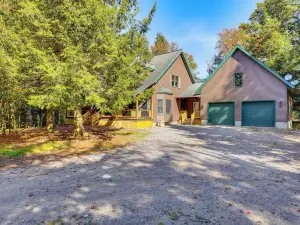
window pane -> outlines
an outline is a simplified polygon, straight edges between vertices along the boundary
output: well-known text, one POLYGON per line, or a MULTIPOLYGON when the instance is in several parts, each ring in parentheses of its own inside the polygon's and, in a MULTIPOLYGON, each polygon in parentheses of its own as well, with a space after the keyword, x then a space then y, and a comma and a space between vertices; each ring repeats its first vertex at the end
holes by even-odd
POLYGON ((171 100, 166 100, 166 113, 169 114, 171 113, 171 100))
POLYGON ((158 106, 157 110, 158 114, 163 114, 163 99, 158 99, 158 106))
POLYGON ((171 75, 171 86, 174 87, 178 87, 179 85, 179 76, 173 75, 171 75))
POLYGON ((234 75, 235 83, 235 87, 242 87, 243 83, 242 77, 242 73, 235 73, 234 75))

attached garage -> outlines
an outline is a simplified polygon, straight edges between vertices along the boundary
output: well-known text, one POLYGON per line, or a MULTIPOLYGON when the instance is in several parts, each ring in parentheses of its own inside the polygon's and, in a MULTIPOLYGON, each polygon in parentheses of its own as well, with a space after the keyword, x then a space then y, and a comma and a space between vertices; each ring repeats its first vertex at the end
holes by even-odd
POLYGON ((249 126, 268 127, 274 127, 275 125, 275 101, 252 101, 250 102, 243 102, 242 105, 242 126, 249 126))
POLYGON ((235 122, 234 117, 234 109, 235 107, 234 102, 221 102, 219 103, 209 103, 208 110, 208 124, 213 125, 234 125, 235 122))

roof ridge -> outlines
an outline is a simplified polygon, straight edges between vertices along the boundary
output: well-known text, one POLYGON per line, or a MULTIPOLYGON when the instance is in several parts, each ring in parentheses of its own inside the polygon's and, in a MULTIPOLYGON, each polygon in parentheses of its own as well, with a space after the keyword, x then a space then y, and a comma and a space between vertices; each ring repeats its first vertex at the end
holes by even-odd
POLYGON ((182 53, 183 49, 179 49, 177 50, 176 50, 164 53, 156 55, 152 56, 154 57, 159 56, 166 54, 173 53, 179 51, 181 51, 182 53))
POLYGON ((238 49, 253 60, 255 62, 266 70, 272 74, 284 83, 291 88, 294 88, 294 85, 293 85, 287 81, 280 75, 275 71, 259 60, 249 52, 242 47, 241 45, 237 44, 224 58, 221 63, 219 63, 217 67, 207 78, 198 89, 195 93, 200 94, 202 89, 205 85, 217 72, 225 63, 234 53, 237 49, 238 49))

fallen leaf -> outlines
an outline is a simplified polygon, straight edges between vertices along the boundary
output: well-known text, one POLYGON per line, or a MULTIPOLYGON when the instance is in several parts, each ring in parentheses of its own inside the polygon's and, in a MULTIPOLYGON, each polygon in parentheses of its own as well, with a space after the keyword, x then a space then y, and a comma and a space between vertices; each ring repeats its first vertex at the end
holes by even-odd
POLYGON ((248 211, 244 213, 248 214, 252 214, 251 213, 250 211, 248 211))
POLYGON ((300 213, 300 209, 298 209, 297 212, 300 213))
POLYGON ((231 207, 233 206, 232 203, 229 203, 228 206, 231 207))

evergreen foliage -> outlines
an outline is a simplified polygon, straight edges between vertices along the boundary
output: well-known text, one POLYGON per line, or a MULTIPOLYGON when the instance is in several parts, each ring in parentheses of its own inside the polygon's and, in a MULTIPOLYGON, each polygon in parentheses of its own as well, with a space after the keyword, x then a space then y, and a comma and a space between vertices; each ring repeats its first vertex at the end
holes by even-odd
POLYGON ((49 110, 51 113, 55 109, 75 109, 75 136, 82 135, 84 132, 81 108, 88 106, 95 106, 104 111, 115 112, 122 109, 132 101, 136 90, 149 72, 146 68, 146 64, 150 61, 151 55, 148 50, 147 32, 156 8, 155 4, 147 17, 141 21, 136 20, 136 15, 138 11, 138 0, 80 0, 76 1, 68 0, 60 1, 38 0, 27 0, 21 1, 9 0, 4 3, 0 3, 2 15, 0 19, 2 36, 0 42, 0 58, 1 78, 7 81, 7 88, 1 89, 1 104, 18 100, 18 93, 31 106, 49 110), (11 95, 5 95, 7 91, 11 95))

